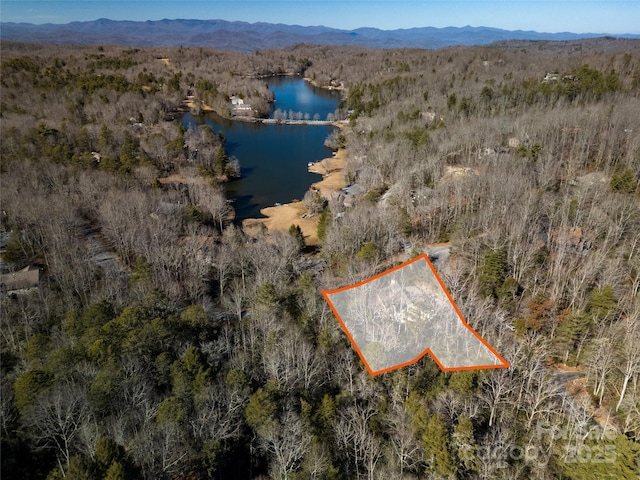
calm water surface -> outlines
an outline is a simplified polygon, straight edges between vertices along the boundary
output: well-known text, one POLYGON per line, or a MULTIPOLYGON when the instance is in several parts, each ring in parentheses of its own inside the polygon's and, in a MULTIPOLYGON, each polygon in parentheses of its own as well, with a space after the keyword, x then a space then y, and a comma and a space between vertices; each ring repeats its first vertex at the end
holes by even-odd
MULTIPOLYGON (((182 122, 187 128, 205 123, 211 126, 216 133, 224 131, 228 153, 239 158, 243 178, 227 183, 227 197, 232 200, 236 215, 236 223, 240 224, 244 218, 261 218, 260 209, 279 203, 287 203, 294 199, 302 199, 311 184, 321 179, 320 175, 308 173, 308 164, 330 156, 332 151, 322 144, 335 127, 303 125, 285 125, 237 122, 226 120, 214 114, 208 114, 198 117, 186 113, 182 122)), ((276 109, 307 113, 312 118, 317 112, 323 120, 337 108, 340 98, 338 93, 315 88, 300 78, 277 77, 269 80, 269 88, 274 92, 276 101, 272 108, 271 117, 276 109)))

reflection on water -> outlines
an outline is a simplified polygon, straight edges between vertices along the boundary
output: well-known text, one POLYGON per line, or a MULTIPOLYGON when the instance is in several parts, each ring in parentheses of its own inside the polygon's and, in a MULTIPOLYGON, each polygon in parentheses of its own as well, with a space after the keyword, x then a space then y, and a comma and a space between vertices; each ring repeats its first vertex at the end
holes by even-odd
POLYGON ((271 111, 271 117, 276 109, 287 112, 291 111, 295 113, 300 112, 307 115, 311 118, 318 114, 320 120, 326 120, 328 114, 335 112, 341 96, 338 92, 314 87, 305 81, 295 77, 275 77, 269 81, 269 88, 274 92, 275 98, 275 102, 272 106, 271 111))
MULTIPOLYGON (((214 114, 208 114, 198 117, 186 114, 183 119, 183 124, 188 127, 205 123, 211 126, 215 132, 224 131, 228 154, 239 158, 243 178, 227 183, 227 195, 236 211, 236 223, 241 223, 243 219, 261 217, 260 209, 277 203, 287 203, 294 199, 302 199, 311 184, 319 180, 319 175, 308 173, 308 164, 330 156, 332 152, 322 144, 334 127, 302 125, 284 125, 240 122, 226 120, 214 114)), ((276 104, 271 108, 307 113, 312 117, 317 113, 323 119, 337 108, 340 97, 336 93, 314 88, 299 78, 276 77, 268 82, 276 97, 276 104)))

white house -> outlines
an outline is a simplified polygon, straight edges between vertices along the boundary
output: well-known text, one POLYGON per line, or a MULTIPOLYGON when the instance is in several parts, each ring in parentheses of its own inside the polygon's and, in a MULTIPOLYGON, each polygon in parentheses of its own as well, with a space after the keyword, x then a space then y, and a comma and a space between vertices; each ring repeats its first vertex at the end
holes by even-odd
POLYGON ((242 105, 244 105, 244 100, 241 98, 237 96, 231 96, 230 99, 233 106, 236 107, 242 105))

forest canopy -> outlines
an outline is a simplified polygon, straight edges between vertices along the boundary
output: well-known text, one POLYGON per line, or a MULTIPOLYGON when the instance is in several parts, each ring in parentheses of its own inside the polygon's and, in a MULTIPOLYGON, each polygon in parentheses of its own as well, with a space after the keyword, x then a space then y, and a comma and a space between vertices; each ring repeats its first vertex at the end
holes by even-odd
POLYGON ((547 479, 638 478, 640 450, 640 42, 607 38, 564 42, 507 42, 481 47, 381 50, 351 47, 307 45, 243 54, 196 48, 158 49, 1 43, 0 144, 2 287, 0 309, 2 477, 39 479, 210 478, 368 479, 457 478, 547 479), (185 130, 179 118, 186 111, 233 116, 231 97, 242 98, 264 116, 272 99, 264 75, 301 75, 318 85, 343 90, 340 110, 350 121, 331 142, 346 151, 345 178, 360 191, 346 202, 343 194, 304 197, 310 213, 318 218, 319 247, 307 247, 300 228, 250 235, 233 222, 233 207, 225 197, 225 184, 239 171, 221 136, 207 127, 185 130), (434 248, 446 252, 434 265, 468 323, 507 360, 511 368, 444 373, 428 356, 408 367, 371 378, 319 292, 357 282, 434 248))

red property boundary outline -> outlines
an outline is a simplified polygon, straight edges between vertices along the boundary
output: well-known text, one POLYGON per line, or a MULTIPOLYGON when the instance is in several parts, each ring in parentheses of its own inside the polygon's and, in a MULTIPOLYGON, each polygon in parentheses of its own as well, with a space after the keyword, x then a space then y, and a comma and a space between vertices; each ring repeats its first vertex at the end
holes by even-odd
POLYGON ((440 277, 437 273, 427 254, 423 254, 419 256, 358 283, 346 286, 333 290, 323 290, 322 294, 329 305, 334 314, 369 373, 373 376, 379 375, 388 372, 416 363, 427 354, 432 358, 443 372, 499 368, 507 368, 511 365, 483 338, 467 323, 440 277), (388 274, 401 269, 422 259, 426 260, 427 264, 431 270, 464 326, 492 352, 502 363, 482 366, 468 366, 447 368, 442 365, 430 347, 426 349, 413 360, 377 371, 373 371, 367 362, 363 354, 333 304, 329 299, 329 295, 356 288, 388 274))

